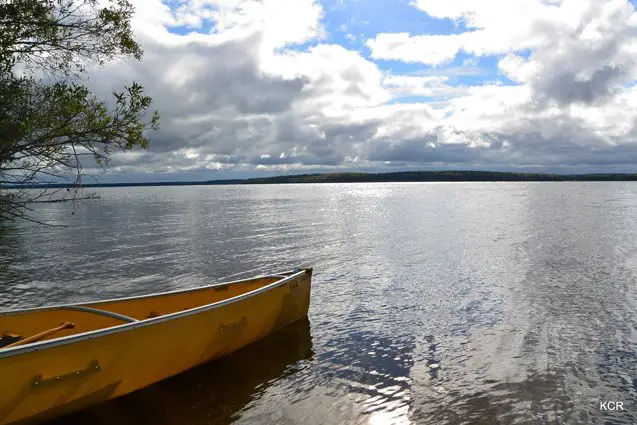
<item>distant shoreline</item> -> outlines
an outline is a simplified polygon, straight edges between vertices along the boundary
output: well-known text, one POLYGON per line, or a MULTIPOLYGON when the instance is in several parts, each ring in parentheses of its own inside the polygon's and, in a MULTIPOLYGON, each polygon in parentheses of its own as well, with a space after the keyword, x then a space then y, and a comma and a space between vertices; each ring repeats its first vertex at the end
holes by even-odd
MULTIPOLYGON (((132 187, 155 186, 228 185, 290 184, 333 183, 369 183, 392 182, 515 182, 534 181, 539 182, 572 181, 637 181, 637 173, 560 174, 525 173, 505 172, 468 171, 418 171, 414 172, 372 173, 335 173, 290 175, 260 178, 213 180, 205 181, 172 182, 102 183, 83 184, 82 187, 132 187)), ((0 186, 5 189, 18 188, 73 188, 75 184, 63 183, 50 183, 34 185, 4 185, 0 186)))

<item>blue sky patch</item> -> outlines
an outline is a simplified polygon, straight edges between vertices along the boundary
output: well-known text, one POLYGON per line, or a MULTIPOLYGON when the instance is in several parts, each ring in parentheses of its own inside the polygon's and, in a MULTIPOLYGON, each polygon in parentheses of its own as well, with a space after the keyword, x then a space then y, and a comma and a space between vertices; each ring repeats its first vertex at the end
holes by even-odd
MULTIPOLYGON (((382 71, 396 75, 437 75, 449 77, 448 84, 466 86, 477 85, 498 80, 504 85, 515 84, 499 73, 497 64, 503 55, 479 57, 460 51, 452 61, 438 66, 431 66, 415 63, 407 63, 396 60, 375 60, 371 58, 371 50, 364 44, 380 33, 408 33, 412 35, 442 35, 457 34, 470 30, 461 21, 455 22, 449 19, 435 19, 411 5, 411 0, 323 0, 324 14, 323 22, 328 34, 325 42, 339 44, 351 50, 358 51, 362 56, 375 63, 382 71)), ((530 51, 524 51, 521 56, 528 58, 530 51)))

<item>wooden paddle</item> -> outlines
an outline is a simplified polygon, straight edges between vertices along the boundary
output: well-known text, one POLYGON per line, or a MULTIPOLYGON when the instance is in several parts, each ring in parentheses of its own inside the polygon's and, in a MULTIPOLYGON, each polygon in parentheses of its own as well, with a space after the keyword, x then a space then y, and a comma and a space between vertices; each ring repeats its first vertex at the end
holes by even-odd
POLYGON ((60 331, 67 329, 73 329, 75 326, 75 324, 71 322, 63 322, 60 326, 50 329, 29 337, 23 339, 3 347, 3 349, 10 348, 31 343, 36 342, 60 331))

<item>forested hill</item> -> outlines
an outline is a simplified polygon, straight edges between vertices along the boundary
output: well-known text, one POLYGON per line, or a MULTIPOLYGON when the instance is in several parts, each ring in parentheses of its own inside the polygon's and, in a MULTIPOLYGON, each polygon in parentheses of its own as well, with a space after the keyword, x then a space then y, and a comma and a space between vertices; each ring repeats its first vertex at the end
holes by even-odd
MULTIPOLYGON (((335 173, 290 175, 261 178, 183 182, 125 183, 107 183, 87 184, 83 187, 114 187, 137 186, 172 186, 195 185, 233 185, 256 184, 288 184, 311 183, 354 183, 377 182, 488 182, 507 181, 511 182, 520 181, 637 181, 637 173, 627 174, 576 174, 570 175, 556 174, 523 173, 476 171, 419 171, 415 172, 373 173, 335 173)), ((60 183, 38 185, 35 187, 72 187, 72 184, 60 183)), ((5 188, 10 187, 4 184, 5 188)))

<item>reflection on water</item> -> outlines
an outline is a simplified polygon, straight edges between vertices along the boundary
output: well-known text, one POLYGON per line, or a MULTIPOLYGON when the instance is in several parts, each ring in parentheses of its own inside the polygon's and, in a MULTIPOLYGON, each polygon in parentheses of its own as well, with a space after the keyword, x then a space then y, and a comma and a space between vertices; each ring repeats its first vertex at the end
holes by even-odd
POLYGON ((628 182, 566 183, 368 184, 102 189, 101 199, 81 204, 73 217, 65 204, 37 205, 39 218, 72 226, 64 230, 22 223, 17 230, 0 235, 0 309, 132 295, 204 284, 311 264, 315 267, 310 311, 312 355, 305 340, 276 343, 278 336, 226 359, 68 419, 80 423, 205 423, 448 424, 637 424, 637 225, 637 184, 628 182), (598 407, 602 401, 623 401, 625 411, 604 413, 598 407))
POLYGON ((50 425, 109 424, 121 425, 147 423, 157 425, 188 424, 221 424, 233 422, 250 404, 257 402, 269 386, 282 379, 289 378, 303 368, 313 355, 309 321, 305 318, 289 325, 277 332, 220 360, 200 366, 189 371, 136 392, 51 422, 50 425))

